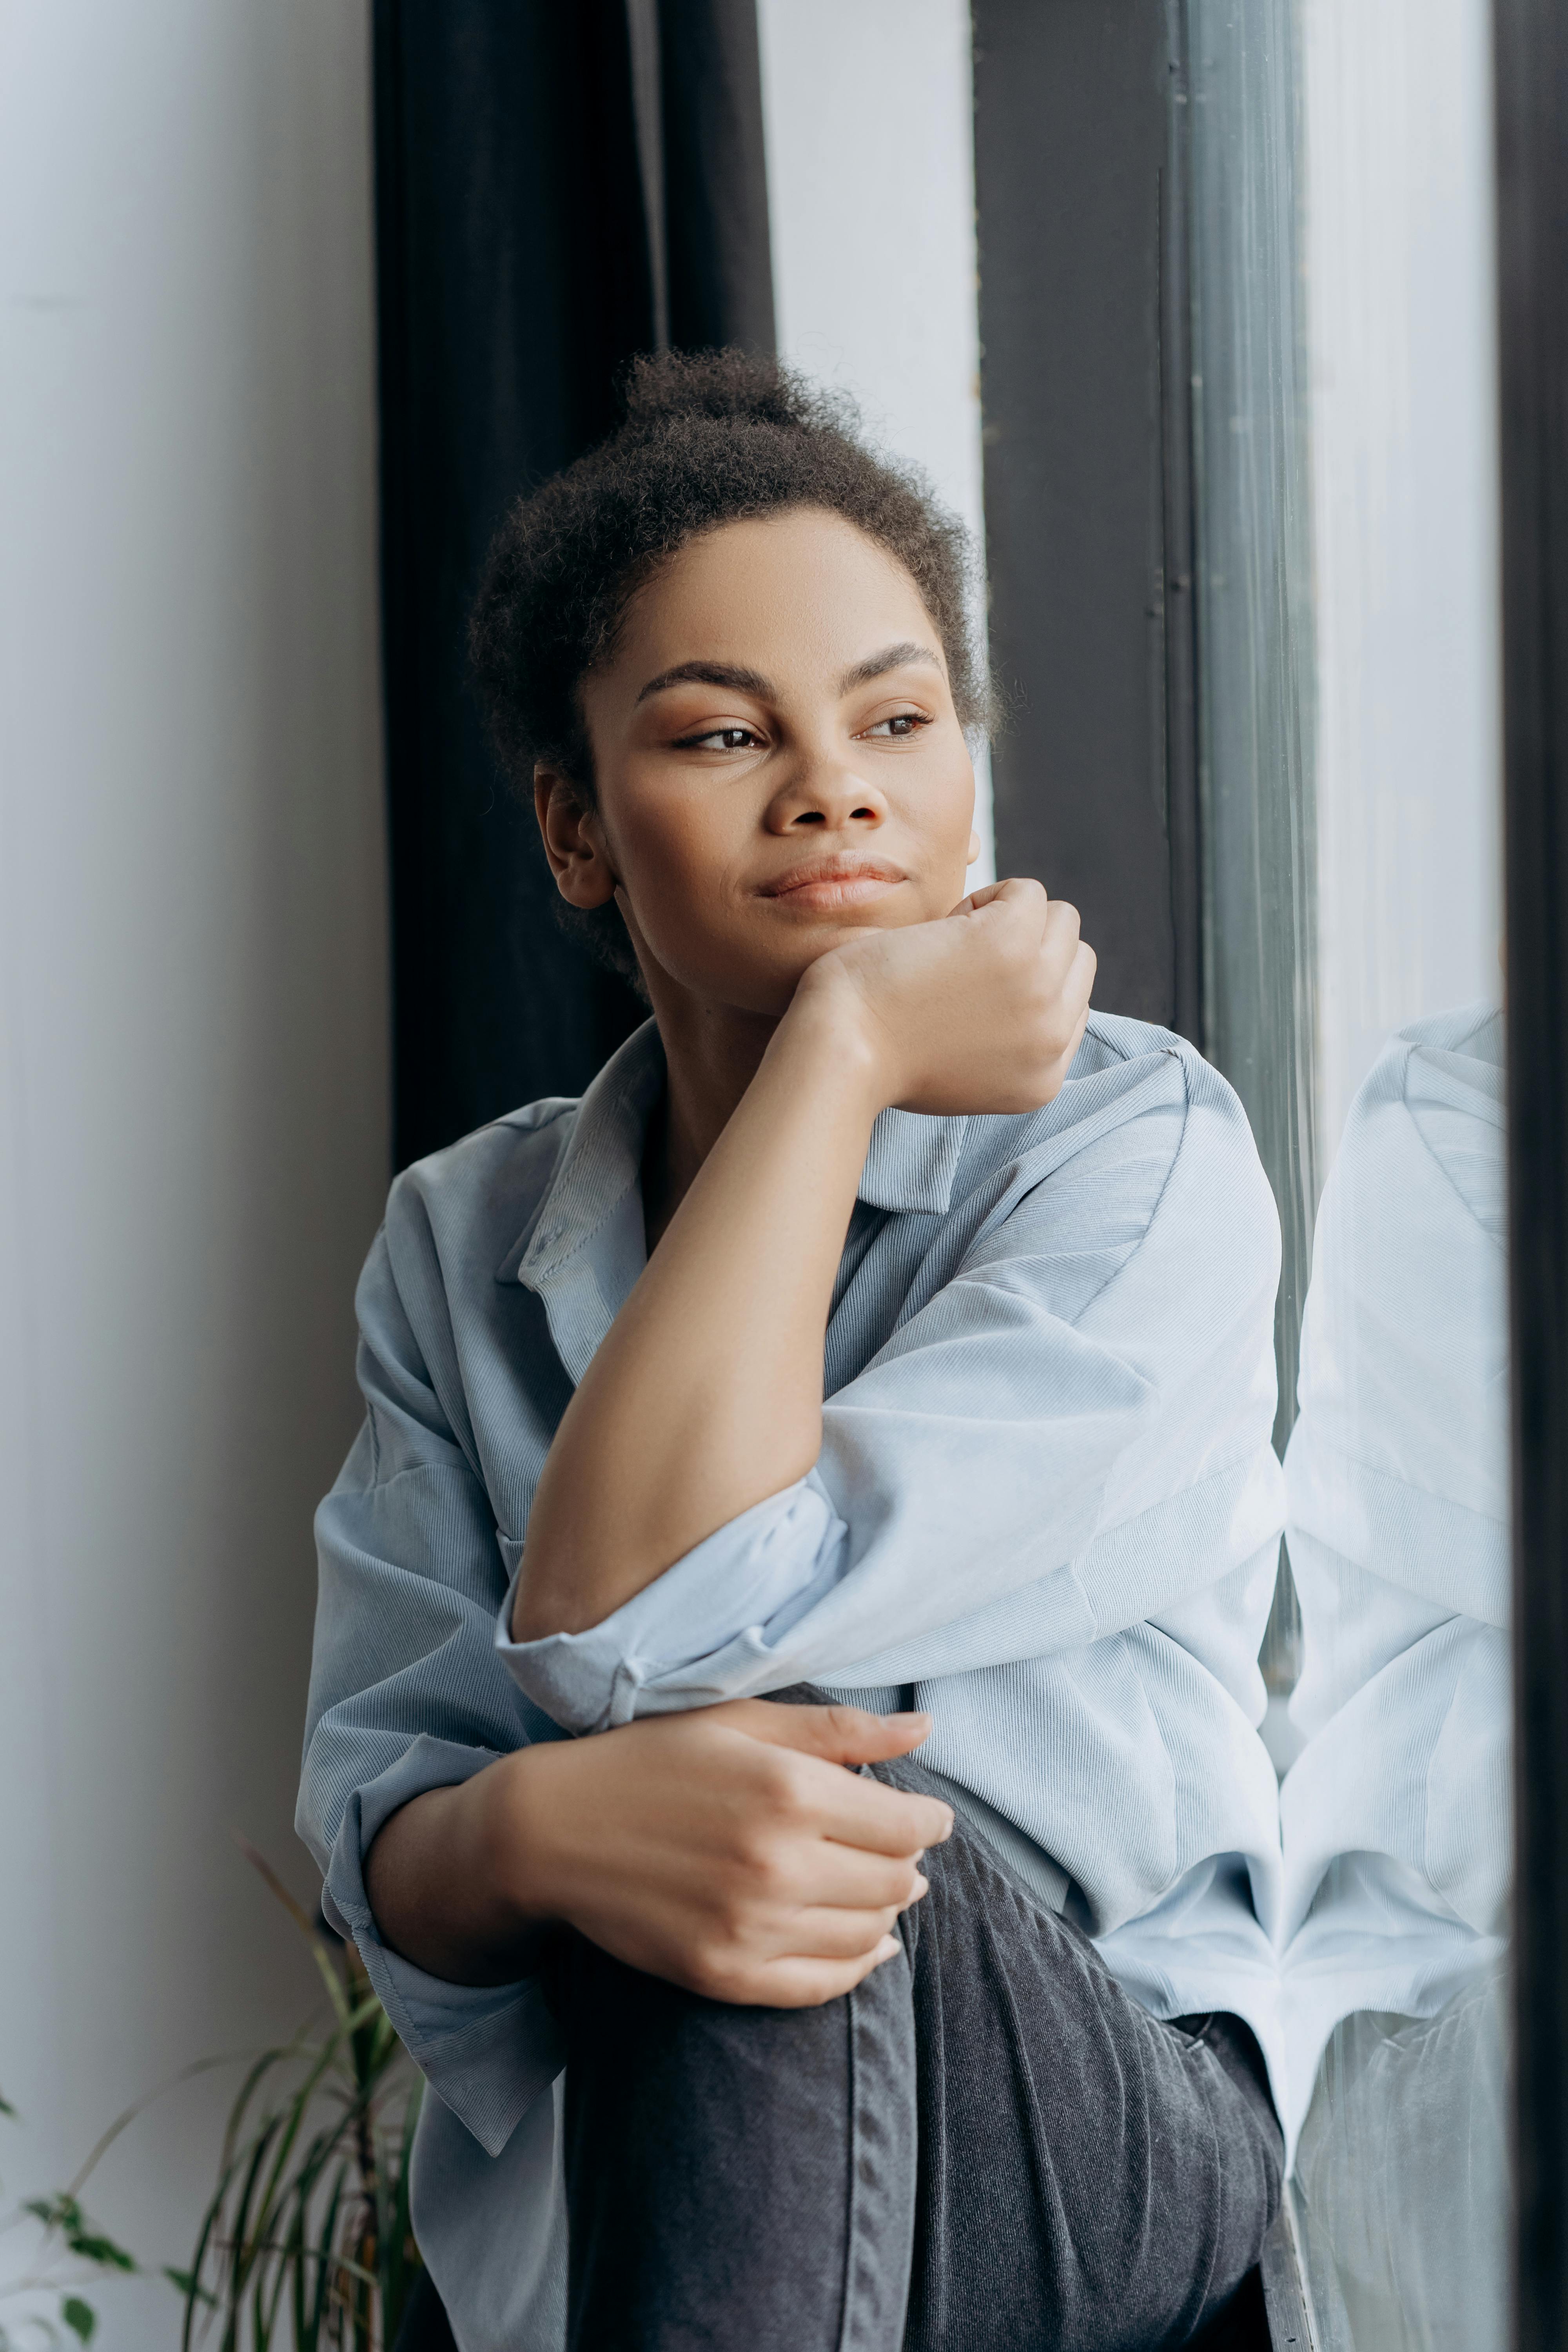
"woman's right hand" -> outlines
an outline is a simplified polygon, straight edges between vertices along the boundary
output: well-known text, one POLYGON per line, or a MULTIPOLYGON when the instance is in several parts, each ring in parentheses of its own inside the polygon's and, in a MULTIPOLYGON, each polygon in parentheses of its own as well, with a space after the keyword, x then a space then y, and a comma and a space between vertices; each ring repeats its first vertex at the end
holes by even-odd
POLYGON ((824 955, 802 978, 789 1017, 814 1019, 826 1008, 837 1027, 848 1024, 875 1065, 879 1092, 887 1105, 939 1115, 1037 1110, 1058 1093, 1083 1035, 1096 967, 1094 952, 1080 940, 1078 909, 1063 901, 1051 901, 1037 881, 1013 878, 980 889, 942 919, 900 928, 860 929, 824 955))
POLYGON ((857 1708, 745 1700, 638 1722, 586 1738, 531 1748, 501 1760, 459 1788, 429 1791, 392 1817, 372 1848, 365 1877, 384 1939, 424 1969, 454 1981, 502 1982, 524 1972, 539 1929, 563 1920, 627 1963, 715 2000, 782 2008, 817 2005, 849 1990, 898 1948, 891 1932, 899 1915, 925 1892, 921 1856, 952 1832, 951 1808, 844 1769, 908 1754, 929 1732, 923 1716, 880 1717, 857 1708))

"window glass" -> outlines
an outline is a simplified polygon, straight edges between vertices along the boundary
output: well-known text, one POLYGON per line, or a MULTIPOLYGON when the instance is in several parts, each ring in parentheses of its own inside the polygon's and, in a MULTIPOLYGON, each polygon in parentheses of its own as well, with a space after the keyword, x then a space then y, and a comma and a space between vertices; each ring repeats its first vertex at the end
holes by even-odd
POLYGON ((1285 1837, 1284 1994, 1294 2077, 1285 2089, 1296 2147, 1291 2211, 1322 2347, 1500 2348, 1506 2339, 1504 1932, 1510 1848, 1506 1328, 1498 754, 1492 173, 1488 11, 1480 0, 1188 0, 1188 37, 1205 1045, 1242 1094, 1281 1210, 1280 1421, 1289 1492, 1288 1556, 1264 1659, 1285 1837))

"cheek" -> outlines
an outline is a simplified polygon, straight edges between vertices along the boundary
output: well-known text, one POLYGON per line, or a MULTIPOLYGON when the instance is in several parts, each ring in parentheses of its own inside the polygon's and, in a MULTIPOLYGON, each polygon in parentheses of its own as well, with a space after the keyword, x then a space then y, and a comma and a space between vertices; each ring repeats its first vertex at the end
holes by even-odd
POLYGON ((661 961, 673 970, 695 950, 700 958, 701 941, 723 933, 736 900, 737 850, 710 805, 669 796, 655 810, 628 811, 618 831, 619 870, 626 893, 643 936, 661 961))
MULTIPOLYGON (((961 767, 942 777, 930 796, 917 824, 931 850, 933 882, 940 876, 943 887, 956 877, 967 877, 968 853, 976 814, 973 772, 965 755, 961 767)), ((961 898, 969 886, 965 877, 957 895, 961 898)))
POLYGON ((618 830, 621 874, 635 905, 650 911, 710 898, 730 862, 729 851, 710 814, 700 803, 671 795, 657 807, 630 809, 618 830))

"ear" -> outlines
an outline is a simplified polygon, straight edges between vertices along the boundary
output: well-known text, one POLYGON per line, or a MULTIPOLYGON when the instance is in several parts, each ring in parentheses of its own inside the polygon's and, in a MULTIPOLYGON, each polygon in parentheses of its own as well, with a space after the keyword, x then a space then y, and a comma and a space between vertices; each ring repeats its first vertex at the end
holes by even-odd
POLYGON ((979 858, 981 852, 981 841, 977 831, 972 830, 966 855, 966 865, 972 865, 979 858))
POLYGON ((609 863, 602 827, 594 811, 585 808, 578 793, 563 774, 542 764, 535 767, 533 782, 536 815, 544 848, 559 892, 571 905, 583 910, 604 906, 614 897, 617 879, 609 863))

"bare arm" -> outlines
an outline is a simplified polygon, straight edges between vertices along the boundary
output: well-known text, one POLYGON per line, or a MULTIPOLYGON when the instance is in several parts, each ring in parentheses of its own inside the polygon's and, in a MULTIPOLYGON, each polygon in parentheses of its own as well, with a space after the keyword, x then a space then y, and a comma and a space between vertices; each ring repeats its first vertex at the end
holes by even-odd
POLYGON ((1005 882, 942 922, 858 936, 809 971, 750 1086, 588 1370, 559 1427, 531 1510, 512 1628, 521 1642, 597 1624, 712 1532, 808 1473, 821 1450, 823 1344, 832 1290, 874 1118, 890 1103, 927 1111, 1016 1111, 1037 1107, 1058 1092, 1082 1034, 1094 964, 1070 907, 1049 907, 1037 884, 1005 882))
MULTIPOLYGON (((563 1419, 531 1511, 513 1632, 522 1640, 596 1623, 710 1533, 809 1470, 821 1445, 822 1348, 834 1280, 874 1118, 887 1103, 933 1112, 1026 1110, 1057 1092, 1081 1035, 1093 966, 1070 908, 1050 908, 1037 885, 1013 883, 980 896, 959 919, 860 937, 812 967, 752 1085, 689 1192, 563 1419)), ((925 1890, 919 1858, 952 1829, 949 1808, 842 1769, 909 1752, 925 1735, 925 1719, 743 1700, 523 1751, 407 1804, 383 1828, 365 1864, 369 1897, 384 1940, 416 1964, 456 1982, 506 1983, 528 1971, 545 1925, 563 1919, 629 1963, 716 1998, 784 2007, 832 2000, 890 1955, 895 1917, 925 1890)))
POLYGON ((381 1830, 366 1864, 367 1892, 384 1940, 417 1965, 451 1982, 510 1983, 531 1969, 545 1926, 563 1919, 633 1965, 717 1999, 788 2008, 827 2000, 849 1990, 894 1949, 889 1933, 900 1912, 926 1891, 919 1858, 952 1829, 949 1808, 842 1769, 909 1752, 929 1728, 923 1717, 880 1717, 857 1709, 742 1701, 517 1752, 458 1787, 433 1790, 404 1806, 381 1830))

